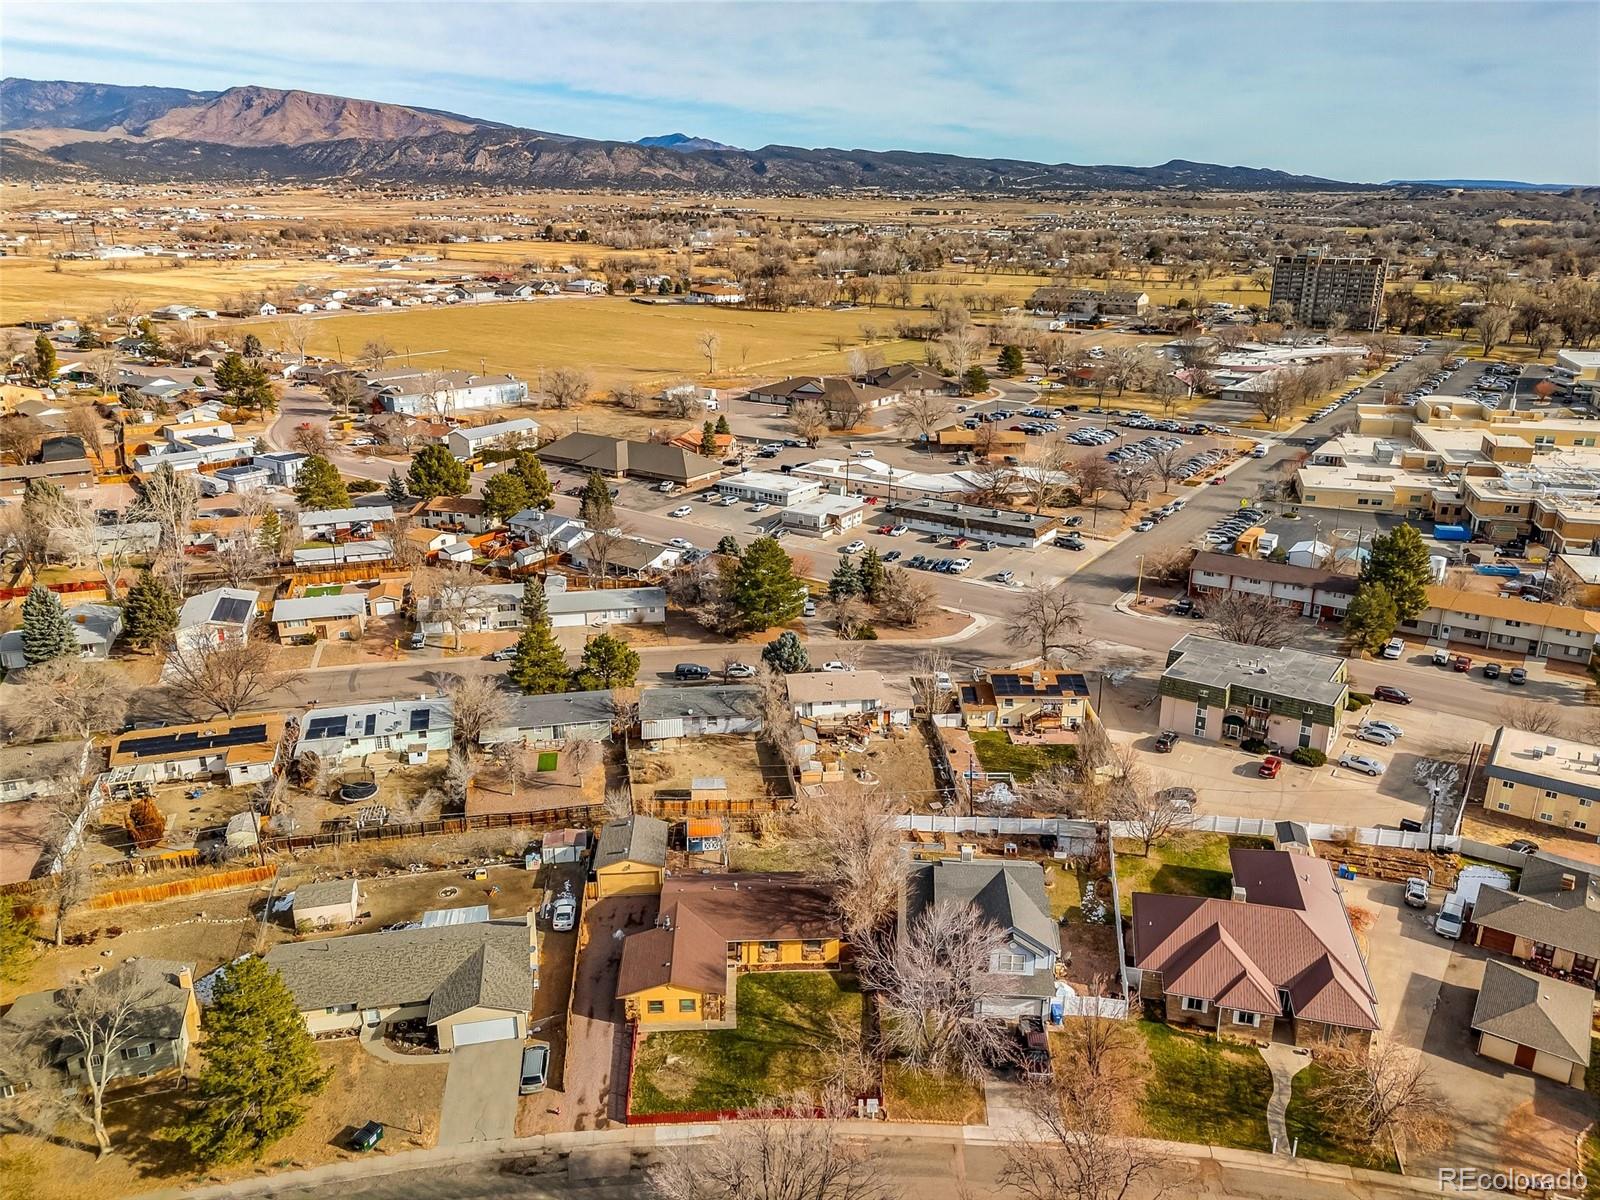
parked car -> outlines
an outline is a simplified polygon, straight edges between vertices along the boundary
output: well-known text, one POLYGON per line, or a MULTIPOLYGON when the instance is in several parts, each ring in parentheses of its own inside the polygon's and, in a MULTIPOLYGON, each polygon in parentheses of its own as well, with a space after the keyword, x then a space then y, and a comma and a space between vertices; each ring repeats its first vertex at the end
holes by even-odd
POLYGON ((897 549, 889 551, 882 556, 881 561, 886 564, 897 562, 902 558, 902 552, 897 549))
POLYGON ((864 541, 857 539, 841 547, 839 552, 844 555, 848 555, 860 553, 866 549, 866 544, 864 541))
POLYGON ((414 631, 409 636, 408 643, 408 648, 412 650, 420 650, 425 648, 425 635, 420 631, 414 631))
POLYGON ((1356 739, 1371 743, 1386 748, 1392 746, 1396 740, 1394 736, 1386 730, 1371 726, 1361 726, 1354 735, 1356 739))
POLYGON ((1381 718, 1373 717, 1362 722, 1363 727, 1381 730, 1387 733, 1393 738, 1398 740, 1404 736, 1404 730, 1397 723, 1381 718))
POLYGON ((1482 673, 1485 679, 1493 680, 1499 678, 1502 672, 1501 664, 1494 662, 1490 662, 1483 665, 1482 673))
POLYGON ((1440 912, 1435 916, 1434 927, 1436 933, 1451 940, 1459 939, 1464 929, 1464 905, 1459 897, 1453 894, 1446 897, 1440 912))
POLYGON ((804 603, 802 615, 806 617, 814 617, 817 613, 817 607, 815 601, 809 599, 804 603))
POLYGON ((530 1045, 524 1048, 519 1084, 519 1094, 526 1095, 543 1090, 546 1086, 550 1056, 550 1046, 543 1042, 530 1045))
POLYGON ((1179 741, 1179 736, 1174 730, 1164 730, 1158 736, 1155 743, 1155 750, 1160 753, 1170 753, 1179 741))
POLYGON ((672 510, 668 515, 674 518, 685 518, 692 515, 693 511, 692 506, 684 505, 672 510))
POLYGON ((502 662, 512 660, 516 655, 516 646, 509 646, 497 649, 486 656, 487 661, 496 662, 502 662))
POLYGON ((1538 843, 1528 839, 1519 838, 1507 843, 1507 849, 1517 853, 1528 854, 1536 853, 1539 849, 1538 843))
POLYGON ((1380 653, 1382 658, 1392 660, 1398 660, 1404 652, 1405 646, 1404 640, 1396 637, 1391 639, 1385 644, 1380 653))
POLYGON ((1014 579, 1014 573, 1008 569, 995 574, 995 580, 1001 584, 1008 585, 1012 583, 1014 579))
POLYGON ((1258 766, 1258 777, 1270 779, 1278 776, 1283 765, 1283 760, 1275 755, 1267 755, 1258 766))
POLYGON ((1156 797, 1159 803, 1192 812, 1198 801, 1198 793, 1194 788, 1180 785, 1165 788, 1158 792, 1156 797))
POLYGON ((764 512, 771 507, 768 502, 758 501, 752 505, 748 511, 752 513, 759 513, 764 512))
POLYGON ((569 932, 575 927, 578 908, 576 900, 570 891, 564 891, 552 902, 551 915, 551 929, 557 932, 569 932))
POLYGON ((746 679, 753 678, 756 674, 756 668, 750 664, 738 662, 728 664, 725 675, 730 679, 746 679))
POLYGON ((1337 765, 1374 777, 1382 775, 1385 769, 1384 764, 1380 761, 1365 755, 1354 753, 1345 753, 1337 761, 1337 765))
POLYGON ((671 548, 685 551, 694 549, 693 543, 687 539, 682 537, 675 537, 668 540, 666 545, 671 548))
POLYGON ((1509 673, 1509 683, 1514 686, 1521 686, 1526 684, 1527 678, 1526 668, 1520 667, 1513 667, 1509 673))
POLYGON ((1019 1019, 1018 1033, 1021 1044, 1021 1056, 1020 1067, 1025 1076, 1036 1079, 1045 1079, 1051 1077, 1051 1062, 1048 1036, 1040 1019, 1032 1016, 1025 1016, 1019 1019))
POLYGON ((1469 656, 1459 655, 1454 661, 1454 670, 1459 673, 1465 673, 1470 671, 1472 664, 1472 660, 1469 656))
POLYGON ((696 681, 710 678, 711 673, 710 669, 702 665, 691 663, 680 663, 675 667, 674 678, 683 681, 696 681))
POLYGON ((1408 878, 1405 883, 1404 902, 1407 906, 1418 908, 1425 908, 1428 901, 1429 886, 1427 880, 1420 877, 1413 876, 1408 878))
POLYGON ((1372 693, 1375 700, 1407 705, 1413 702, 1409 694, 1398 688, 1386 685, 1379 685, 1372 693))
POLYGON ((824 672, 850 672, 853 668, 843 662, 836 660, 831 660, 823 663, 818 669, 824 672))

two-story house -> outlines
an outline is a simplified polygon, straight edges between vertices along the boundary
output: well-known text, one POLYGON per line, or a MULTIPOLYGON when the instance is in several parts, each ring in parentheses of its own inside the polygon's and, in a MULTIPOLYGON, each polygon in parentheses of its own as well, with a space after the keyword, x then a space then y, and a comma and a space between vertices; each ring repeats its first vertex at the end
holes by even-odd
POLYGON ((1081 673, 1036 668, 1030 671, 995 671, 980 679, 959 685, 959 701, 963 727, 970 729, 1014 729, 1031 733, 1054 731, 1075 731, 1093 716, 1086 679, 1081 673))
POLYGON ((794 716, 823 728, 854 725, 883 729, 893 726, 909 726, 912 706, 911 695, 899 681, 890 683, 878 671, 813 671, 787 675, 784 681, 794 716))

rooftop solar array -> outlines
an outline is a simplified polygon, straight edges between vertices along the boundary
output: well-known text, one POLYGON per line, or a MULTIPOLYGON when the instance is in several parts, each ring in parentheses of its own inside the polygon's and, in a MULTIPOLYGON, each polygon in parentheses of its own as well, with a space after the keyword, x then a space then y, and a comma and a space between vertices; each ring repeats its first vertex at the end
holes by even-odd
POLYGON ((343 736, 347 723, 347 718, 342 715, 315 718, 309 722, 304 735, 304 739, 315 741, 334 736, 343 736))
POLYGON ((1058 674, 1054 679, 1043 681, 1035 687, 1031 676, 1014 673, 993 673, 989 678, 996 696, 1042 696, 1087 695, 1086 678, 1079 674, 1058 674))
POLYGON ((118 744, 118 751, 138 759, 161 757, 220 750, 235 746, 260 743, 266 739, 266 724, 252 724, 214 732, 192 730, 176 733, 159 733, 137 738, 125 738, 118 744))
POLYGON ((410 723, 409 727, 412 732, 426 731, 430 725, 432 710, 425 707, 420 707, 412 710, 410 714, 410 723))
POLYGON ((228 623, 242 623, 247 620, 252 607, 251 602, 241 597, 223 596, 218 601, 213 611, 213 621, 228 623))

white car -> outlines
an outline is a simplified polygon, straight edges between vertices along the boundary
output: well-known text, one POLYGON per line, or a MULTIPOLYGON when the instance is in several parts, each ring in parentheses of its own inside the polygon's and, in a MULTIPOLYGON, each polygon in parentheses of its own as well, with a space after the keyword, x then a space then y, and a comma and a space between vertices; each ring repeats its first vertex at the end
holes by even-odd
POLYGON ((675 518, 686 518, 692 515, 693 510, 691 506, 684 505, 672 510, 669 515, 675 518))
POLYGON ((737 505, 741 502, 737 496, 730 495, 722 497, 717 504, 722 507, 732 507, 737 505))
POLYGON ((667 480, 660 483, 657 490, 663 494, 670 494, 677 490, 677 486, 674 482, 667 480))
POLYGON ((840 553, 847 555, 859 553, 866 549, 866 543, 858 539, 847 544, 840 549, 840 553))
POLYGON ((750 507, 749 511, 753 513, 760 513, 765 511, 770 508, 769 502, 757 502, 750 507))
POLYGON ((1147 520, 1139 522, 1133 526, 1133 531, 1143 533, 1154 529, 1155 523, 1147 520))
POLYGON ((753 678, 756 674, 756 668, 748 663, 737 662, 727 665, 726 674, 728 679, 744 679, 753 678))
POLYGON ((1012 583, 1014 579, 1013 571, 1008 570, 997 573, 995 577, 996 581, 1002 584, 1008 585, 1012 583))
POLYGON ((894 537, 902 536, 909 532, 909 527, 903 524, 897 524, 890 529, 889 536, 894 537))
POLYGON ((1380 761, 1365 755, 1353 753, 1346 753, 1337 760, 1337 765, 1375 777, 1382 775, 1385 770, 1385 765, 1380 761))
POLYGON ((1394 722, 1384 719, 1372 718, 1362 723, 1362 727, 1380 730, 1388 734, 1396 740, 1404 736, 1403 728, 1394 722))
POLYGON ((853 457, 857 459, 871 459, 875 458, 875 452, 869 449, 864 450, 858 450, 854 452, 853 457))
POLYGON ((1400 658, 1404 652, 1405 644, 1401 638, 1392 638, 1385 644, 1380 653, 1382 658, 1394 660, 1400 658))
POLYGON ((849 672, 854 669, 841 661, 833 660, 822 663, 819 670, 823 672, 849 672))
POLYGON ((693 543, 685 538, 679 537, 675 537, 668 540, 666 545, 672 548, 680 550, 690 550, 694 549, 693 543))
POLYGON ((970 558, 962 557, 954 560, 949 569, 951 573, 963 573, 971 568, 973 563, 970 558))

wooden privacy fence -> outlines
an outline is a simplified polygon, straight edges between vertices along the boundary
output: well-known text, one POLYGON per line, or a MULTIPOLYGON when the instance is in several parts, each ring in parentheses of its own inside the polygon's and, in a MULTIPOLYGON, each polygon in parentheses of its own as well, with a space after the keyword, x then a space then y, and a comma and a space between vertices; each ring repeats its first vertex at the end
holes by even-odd
POLYGON ((247 886, 270 879, 277 873, 277 866, 257 866, 179 880, 172 880, 116 890, 93 897, 86 906, 92 910, 101 910, 142 903, 153 903, 186 896, 247 886))
POLYGON ((322 847, 453 835, 477 831, 517 828, 542 829, 595 825, 607 819, 604 806, 589 805, 542 811, 488 814, 422 822, 386 824, 361 828, 347 827, 334 822, 326 822, 317 834, 262 839, 260 846, 266 853, 291 852, 322 847))

